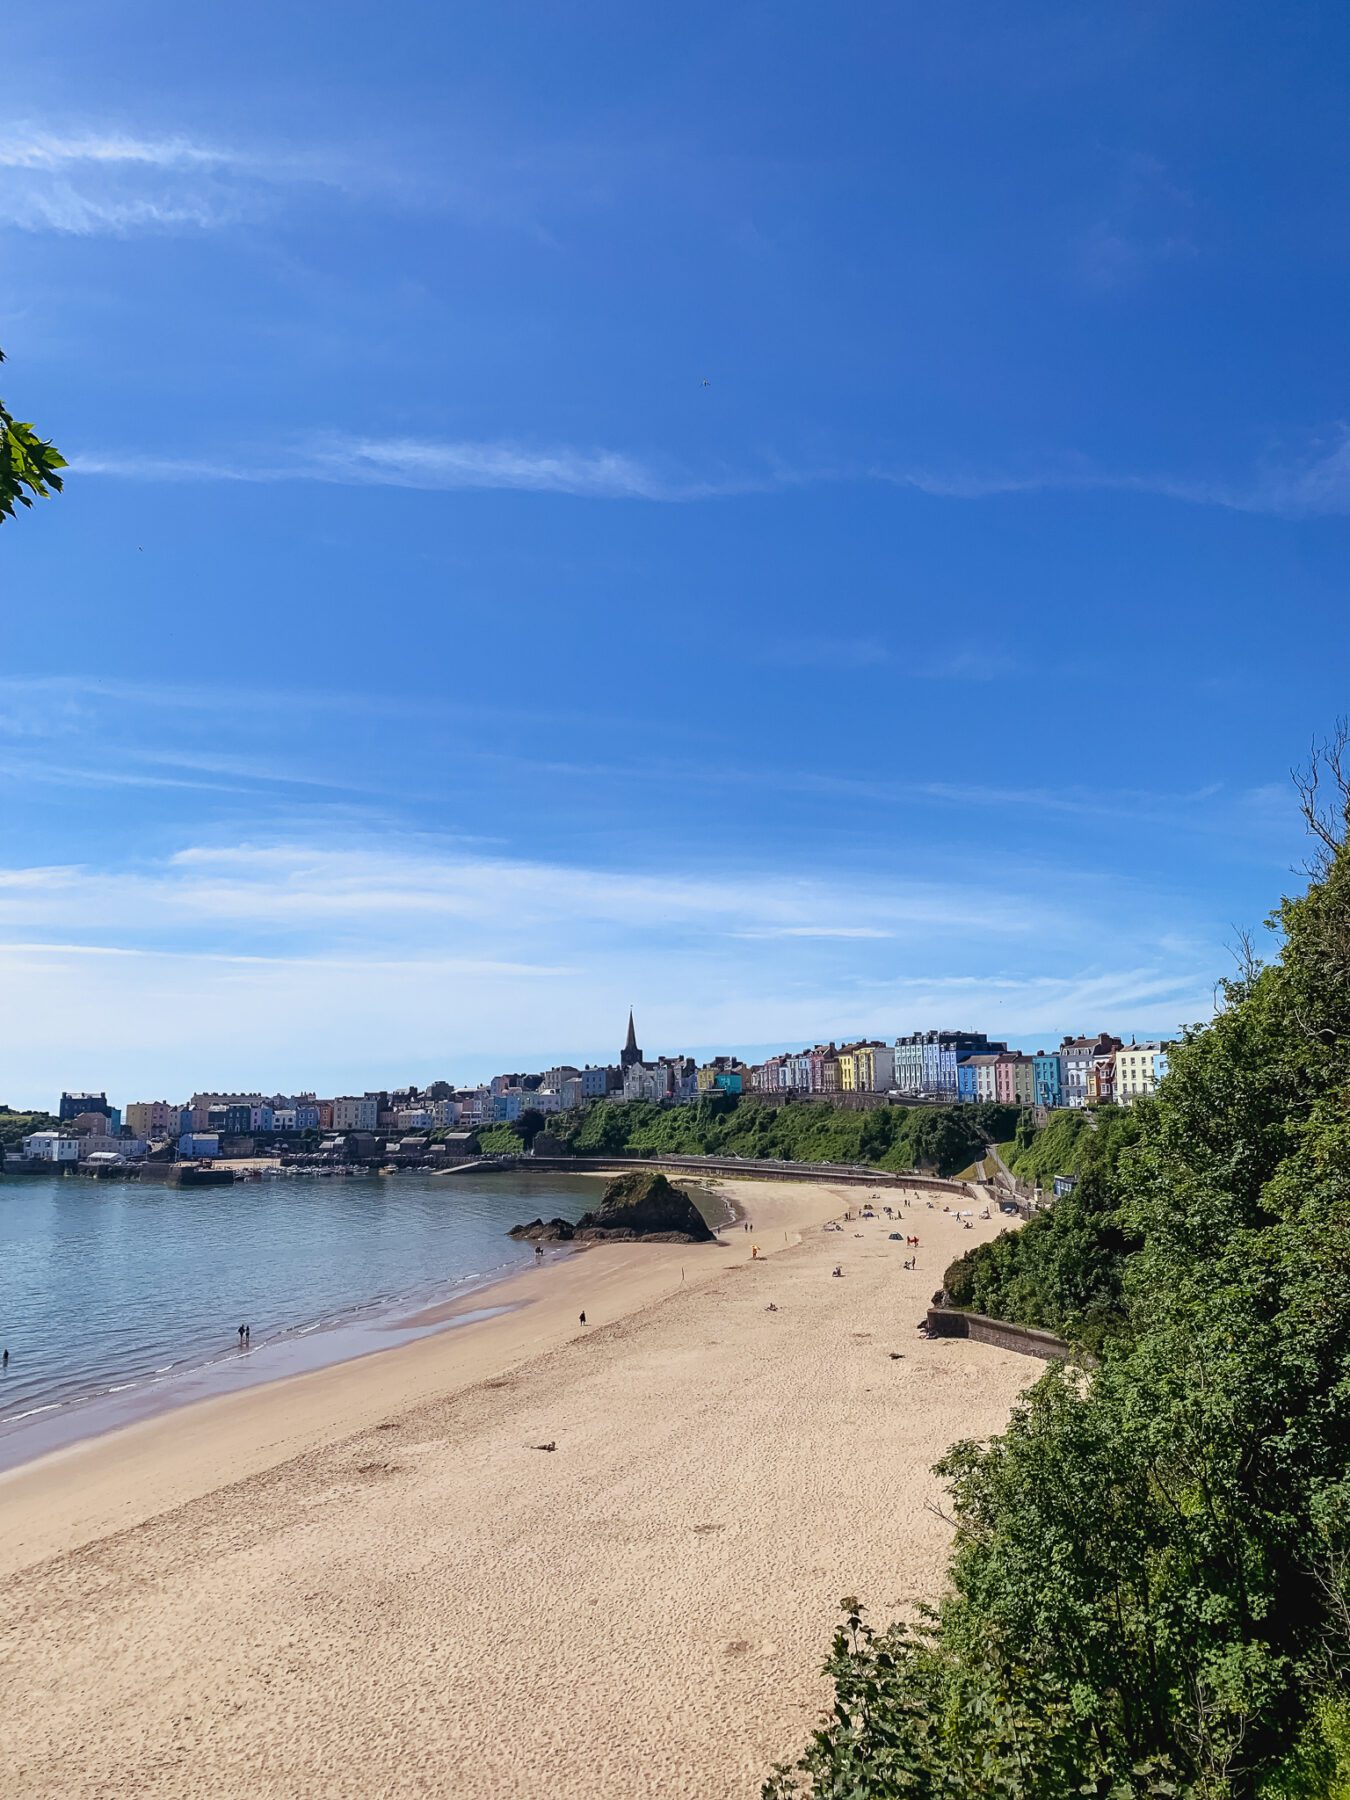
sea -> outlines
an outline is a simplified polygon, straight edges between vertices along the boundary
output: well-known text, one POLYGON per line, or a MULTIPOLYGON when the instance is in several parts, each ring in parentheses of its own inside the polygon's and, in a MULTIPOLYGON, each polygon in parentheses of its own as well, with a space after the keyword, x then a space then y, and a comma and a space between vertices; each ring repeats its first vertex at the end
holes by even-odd
POLYGON ((575 1218, 596 1203, 603 1187, 594 1177, 522 1172, 434 1176, 408 1173, 318 1178, 287 1174, 212 1188, 24 1174, 0 1180, 0 1344, 10 1359, 0 1372, 0 1470, 155 1412, 410 1341, 437 1328, 418 1316, 429 1308, 482 1295, 481 1304, 457 1311, 455 1325, 493 1314, 491 1284, 536 1262, 534 1247, 509 1238, 509 1227, 537 1216, 575 1218), (248 1348, 240 1347, 239 1325, 249 1325, 248 1348))

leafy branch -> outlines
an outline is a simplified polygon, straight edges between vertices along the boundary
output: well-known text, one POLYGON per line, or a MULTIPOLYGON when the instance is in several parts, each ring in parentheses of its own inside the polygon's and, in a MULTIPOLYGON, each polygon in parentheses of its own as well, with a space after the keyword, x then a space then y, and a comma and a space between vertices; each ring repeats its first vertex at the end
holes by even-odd
MULTIPOLYGON (((52 443, 40 437, 31 423, 16 420, 0 400, 0 524, 16 515, 16 506, 32 507, 34 497, 45 497, 62 490, 63 480, 58 471, 68 466, 66 460, 52 443)), ((0 350, 0 363, 6 359, 0 350)))

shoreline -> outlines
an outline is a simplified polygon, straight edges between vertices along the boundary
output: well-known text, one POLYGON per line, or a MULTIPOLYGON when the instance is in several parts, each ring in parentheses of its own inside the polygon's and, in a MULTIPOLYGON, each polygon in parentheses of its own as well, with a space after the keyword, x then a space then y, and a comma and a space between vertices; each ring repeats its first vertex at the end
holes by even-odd
MULTIPOLYGON (((0 1498, 6 1477, 44 1458, 223 1397, 252 1393, 279 1383, 391 1352, 434 1332, 458 1329, 524 1302, 517 1299, 499 1303, 494 1293, 527 1273, 554 1267, 586 1246, 549 1246, 540 1264, 516 1263, 452 1281, 439 1297, 400 1294, 357 1301, 328 1317, 296 1323, 242 1351, 230 1343, 199 1360, 187 1355, 173 1368, 0 1418, 0 1498)), ((719 1222, 707 1216, 714 1231, 727 1230, 742 1217, 736 1201, 703 1181, 685 1183, 725 1215, 719 1222)), ((583 1177, 603 1184, 610 1172, 598 1168, 583 1177)))
POLYGON ((774 1760, 798 1755, 828 1694, 819 1674, 841 1594, 861 1593, 877 1621, 939 1596, 950 1537, 931 1466, 955 1438, 1001 1430, 1013 1399, 1040 1371, 1008 1352, 962 1340, 917 1339, 913 1327, 949 1258, 1005 1226, 999 1217, 968 1232, 917 1194, 897 1224, 922 1239, 915 1272, 884 1218, 825 1234, 823 1222, 859 1208, 857 1189, 759 1180, 721 1191, 753 1208, 754 1234, 731 1232, 726 1246, 599 1245, 501 1284, 502 1312, 389 1351, 181 1410, 26 1465, 1 1479, 0 1606, 23 1653, 12 1672, 36 1698, 10 1729, 14 1794, 417 1794, 605 1800, 696 1792, 753 1799, 774 1760))
MULTIPOLYGON (((175 1504, 200 1486, 200 1448, 217 1425, 241 1440, 242 1467, 252 1474, 267 1466, 277 1431, 289 1433, 312 1399, 317 1420, 293 1440, 307 1446, 349 1416, 355 1430, 369 1425, 371 1413, 386 1411, 378 1373, 387 1365, 404 1370, 418 1400, 437 1389, 426 1382, 445 1378, 457 1387, 500 1373, 492 1359, 499 1353, 514 1359, 524 1339, 537 1333, 540 1348, 552 1348, 577 1315, 567 1309, 592 1285, 614 1298, 621 1318, 686 1284, 684 1270, 704 1281, 745 1249, 740 1244, 589 1243, 555 1248, 540 1262, 491 1276, 410 1313, 365 1321, 363 1347, 305 1368, 268 1374, 224 1391, 191 1394, 184 1389, 147 1412, 115 1420, 0 1467, 0 1508, 26 1504, 31 1493, 63 1488, 66 1471, 83 1473, 86 1458, 117 1472, 119 1492, 110 1510, 56 1507, 57 1526, 46 1518, 35 1541, 11 1528, 0 1541, 0 1579, 24 1565, 36 1540, 38 1555, 72 1547, 84 1534, 136 1515, 136 1502, 123 1488, 143 1457, 163 1456, 161 1495, 175 1504), (520 1326, 485 1336, 465 1355, 462 1382, 435 1349, 501 1321, 518 1321, 520 1326), (717 1268, 697 1263, 721 1251, 717 1268)), ((693 1184, 712 1194, 728 1211, 723 1231, 743 1221, 745 1210, 734 1195, 710 1184, 693 1184)), ((71 1409, 71 1422, 81 1423, 79 1405, 71 1409)), ((184 1371, 185 1382, 207 1370, 184 1371)), ((786 1231, 797 1236, 795 1215, 786 1231)))

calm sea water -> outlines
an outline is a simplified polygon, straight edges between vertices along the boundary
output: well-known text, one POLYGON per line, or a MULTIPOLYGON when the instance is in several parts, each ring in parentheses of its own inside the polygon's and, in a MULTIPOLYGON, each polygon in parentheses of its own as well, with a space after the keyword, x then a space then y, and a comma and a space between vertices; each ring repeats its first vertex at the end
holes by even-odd
POLYGON ((537 1215, 575 1218, 597 1199, 596 1180, 542 1173, 533 1175, 282 1178, 208 1189, 29 1175, 0 1181, 0 1345, 10 1349, 10 1364, 0 1377, 0 1467, 155 1410, 339 1360, 418 1335, 427 1328, 411 1322, 418 1310, 534 1264, 534 1250, 505 1236, 509 1226, 537 1215), (251 1326, 251 1349, 241 1354, 236 1327, 251 1326))

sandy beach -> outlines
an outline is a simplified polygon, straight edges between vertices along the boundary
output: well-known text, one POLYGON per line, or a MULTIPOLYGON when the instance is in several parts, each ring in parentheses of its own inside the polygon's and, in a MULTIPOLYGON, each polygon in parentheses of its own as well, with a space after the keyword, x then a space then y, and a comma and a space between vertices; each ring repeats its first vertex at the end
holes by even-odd
POLYGON ((758 1180, 723 1184, 755 1223, 724 1232, 724 1247, 605 1245, 499 1285, 490 1296, 503 1313, 386 1353, 171 1413, 41 1460, 0 1479, 0 1663, 10 1701, 0 1725, 5 1793, 24 1796, 255 1795, 558 1797, 755 1796, 772 1762, 798 1753, 828 1695, 819 1671, 842 1595, 858 1592, 880 1620, 940 1592, 950 1532, 927 1504, 939 1495, 929 1467, 954 1439, 997 1431, 1039 1364, 965 1340, 922 1341, 913 1329, 948 1260, 1007 1222, 976 1220, 973 1233, 916 1194, 900 1225, 922 1240, 913 1273, 883 1220, 825 1234, 822 1223, 860 1205, 858 1188, 758 1180))

